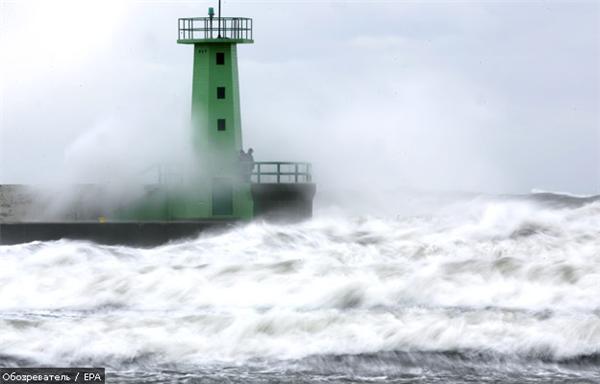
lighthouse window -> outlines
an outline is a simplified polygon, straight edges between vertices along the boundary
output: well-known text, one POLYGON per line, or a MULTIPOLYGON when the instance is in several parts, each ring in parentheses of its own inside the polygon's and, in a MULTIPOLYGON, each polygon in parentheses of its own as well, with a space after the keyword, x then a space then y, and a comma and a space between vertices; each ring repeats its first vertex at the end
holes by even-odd
POLYGON ((219 65, 224 65, 225 63, 225 56, 224 52, 217 52, 216 55, 216 64, 219 65))
POLYGON ((226 120, 224 119, 218 119, 217 123, 217 127, 218 131, 225 131, 226 129, 226 120))
POLYGON ((225 99, 225 87, 217 87, 217 99, 225 99))

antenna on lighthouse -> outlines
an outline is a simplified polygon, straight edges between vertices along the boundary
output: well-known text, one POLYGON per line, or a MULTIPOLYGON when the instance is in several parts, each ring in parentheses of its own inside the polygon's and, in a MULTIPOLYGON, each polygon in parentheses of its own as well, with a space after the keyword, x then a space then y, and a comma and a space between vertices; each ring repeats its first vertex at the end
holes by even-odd
POLYGON ((221 0, 219 0, 218 3, 218 38, 221 38, 221 0))

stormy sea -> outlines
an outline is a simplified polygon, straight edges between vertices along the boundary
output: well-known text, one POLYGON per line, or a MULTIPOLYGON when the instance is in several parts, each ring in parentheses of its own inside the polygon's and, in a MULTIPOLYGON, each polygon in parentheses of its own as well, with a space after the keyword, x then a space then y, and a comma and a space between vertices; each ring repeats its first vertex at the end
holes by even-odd
POLYGON ((332 209, 304 223, 283 225, 255 222, 154 248, 131 248, 65 240, 0 247, 0 367, 63 366, 105 367, 109 383, 600 383, 600 198, 542 193, 519 196, 473 196, 447 199, 434 210, 407 213, 347 214, 332 209))

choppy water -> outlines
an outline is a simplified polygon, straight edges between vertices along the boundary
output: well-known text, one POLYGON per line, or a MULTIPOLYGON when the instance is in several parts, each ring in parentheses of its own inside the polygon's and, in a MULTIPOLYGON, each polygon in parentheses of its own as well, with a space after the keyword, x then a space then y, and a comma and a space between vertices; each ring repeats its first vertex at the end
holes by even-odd
POLYGON ((102 246, 84 242, 62 241, 0 247, 0 366, 106 366, 112 382, 346 383, 350 382, 441 383, 505 382, 510 383, 600 383, 600 200, 540 194, 533 197, 463 199, 425 216, 353 217, 325 216, 303 224, 283 226, 253 223, 231 231, 150 249, 102 246))

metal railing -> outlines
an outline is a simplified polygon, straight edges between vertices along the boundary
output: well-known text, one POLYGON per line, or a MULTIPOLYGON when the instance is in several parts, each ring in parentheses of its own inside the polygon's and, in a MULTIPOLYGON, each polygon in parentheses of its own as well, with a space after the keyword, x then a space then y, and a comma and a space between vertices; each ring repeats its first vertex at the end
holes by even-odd
POLYGON ((308 183, 312 182, 312 166, 310 163, 302 162, 255 162, 251 180, 255 183, 275 183, 279 184, 284 183, 308 183))
POLYGON ((197 40, 220 39, 252 40, 252 19, 248 18, 232 17, 199 17, 195 18, 182 18, 178 19, 178 40, 197 40))

